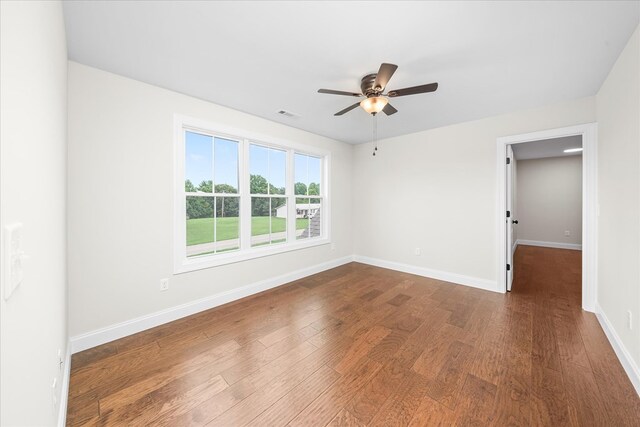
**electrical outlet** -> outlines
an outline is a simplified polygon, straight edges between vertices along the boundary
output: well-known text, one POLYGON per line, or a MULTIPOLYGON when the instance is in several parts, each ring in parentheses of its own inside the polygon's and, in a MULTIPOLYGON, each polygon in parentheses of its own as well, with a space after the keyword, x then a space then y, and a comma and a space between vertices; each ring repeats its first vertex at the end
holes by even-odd
POLYGON ((421 250, 418 246, 416 249, 415 247, 414 253, 416 256, 420 256, 421 254, 421 250))
POLYGON ((632 312, 633 311, 629 310, 627 312, 627 317, 628 329, 631 330, 632 330, 633 325, 632 320, 632 312))
POLYGON ((169 279, 161 279, 160 282, 160 291, 167 291, 169 288, 169 279))
POLYGON ((568 230, 567 229, 564 233, 565 236, 568 237, 570 236, 570 231, 568 230))

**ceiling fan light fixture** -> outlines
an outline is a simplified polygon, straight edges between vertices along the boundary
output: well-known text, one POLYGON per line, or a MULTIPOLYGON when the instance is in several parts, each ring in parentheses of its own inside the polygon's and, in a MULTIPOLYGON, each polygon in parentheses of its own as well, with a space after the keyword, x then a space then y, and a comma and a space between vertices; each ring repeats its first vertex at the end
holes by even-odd
POLYGON ((383 110, 388 103, 388 99, 381 96, 371 97, 367 98, 360 102, 360 106, 369 114, 376 114, 383 110))
POLYGON ((382 95, 389 81, 394 74, 398 66, 394 64, 386 63, 382 63, 377 74, 368 74, 362 77, 360 84, 361 92, 348 92, 340 90, 324 89, 319 89, 318 92, 325 94, 359 97, 367 97, 363 101, 355 103, 335 113, 334 116, 341 116, 355 109, 360 106, 369 114, 374 116, 383 111, 388 117, 399 111, 389 103, 388 98, 426 93, 436 91, 438 87, 438 83, 433 83, 394 90, 382 95))

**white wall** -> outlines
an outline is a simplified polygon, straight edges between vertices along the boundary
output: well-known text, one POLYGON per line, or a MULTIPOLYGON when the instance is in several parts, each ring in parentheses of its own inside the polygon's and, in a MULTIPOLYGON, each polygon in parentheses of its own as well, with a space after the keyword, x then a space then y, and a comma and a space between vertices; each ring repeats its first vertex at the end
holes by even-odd
POLYGON ((351 223, 352 146, 143 83, 71 62, 69 66, 69 254, 70 336, 75 336, 277 276, 353 254, 351 223), (336 246, 335 251, 326 245, 179 275, 172 276, 173 198, 173 113, 189 116, 325 149, 331 151, 331 175, 332 239, 336 246), (159 280, 166 277, 172 278, 168 292, 159 292, 159 280))
POLYGON ((582 241, 582 155, 523 160, 518 161, 517 200, 517 214, 514 218, 520 222, 516 225, 519 239, 532 241, 576 245, 581 245, 582 241), (570 231, 570 236, 565 236, 565 231, 570 231))
POLYGON ((53 405, 52 381, 57 376, 56 399, 59 403, 62 373, 58 365, 58 348, 65 354, 67 339, 66 248, 66 136, 67 60, 65 34, 61 3, 57 2, 4 2, 0 3, 0 98, 1 218, 4 242, 4 225, 23 222, 23 249, 30 258, 24 265, 24 281, 9 300, 0 299, 1 383, 0 424, 4 426, 30 425, 35 426, 56 425, 58 408, 53 405))
POLYGON ((640 57, 640 30, 636 30, 621 54, 597 95, 597 115, 599 126, 598 144, 599 194, 600 213, 598 223, 598 303, 612 326, 636 364, 636 370, 640 364, 640 57), (627 309, 633 313, 634 329, 630 330, 627 325, 627 309))
POLYGON ((384 140, 379 143, 379 150, 375 158, 371 156, 371 144, 358 145, 354 152, 354 230, 356 254, 420 268, 461 275, 466 282, 490 281, 495 290, 496 272, 496 141, 498 137, 591 122, 595 121, 595 99, 591 97, 560 104, 483 119, 384 140), (413 255, 415 247, 421 247, 421 256, 413 255))

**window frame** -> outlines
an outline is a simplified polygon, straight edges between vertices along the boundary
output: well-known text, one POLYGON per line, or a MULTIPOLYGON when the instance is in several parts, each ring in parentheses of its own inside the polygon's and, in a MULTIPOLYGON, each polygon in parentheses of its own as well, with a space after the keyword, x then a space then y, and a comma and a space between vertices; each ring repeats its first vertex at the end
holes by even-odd
POLYGON ((173 242, 174 274, 189 272, 312 247, 331 244, 331 230, 330 177, 331 155, 329 151, 266 135, 217 123, 176 114, 174 118, 174 189, 173 242), (234 251, 187 257, 186 232, 186 198, 188 194, 184 187, 185 161, 185 131, 234 140, 239 142, 238 159, 238 178, 239 182, 238 195, 240 205, 239 222, 240 249, 234 251), (287 201, 287 242, 251 247, 251 207, 249 150, 251 144, 282 150, 286 152, 286 176, 285 197, 287 201), (296 240, 296 217, 294 159, 295 153, 321 158, 320 198, 322 203, 321 228, 321 236, 296 240))

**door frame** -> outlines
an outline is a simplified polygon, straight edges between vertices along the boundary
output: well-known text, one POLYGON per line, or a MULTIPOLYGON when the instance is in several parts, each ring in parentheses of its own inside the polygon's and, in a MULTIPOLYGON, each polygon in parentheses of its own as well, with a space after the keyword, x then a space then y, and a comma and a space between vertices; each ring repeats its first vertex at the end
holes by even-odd
POLYGON ((497 291, 506 293, 506 271, 507 257, 505 220, 506 210, 506 155, 507 145, 571 136, 581 135, 583 148, 582 157, 582 308, 587 311, 595 312, 597 289, 597 122, 522 134, 506 136, 497 138, 497 200, 496 223, 497 247, 497 291))
POLYGON ((511 161, 505 165, 506 182, 505 191, 505 209, 510 212, 510 216, 506 216, 505 227, 506 258, 505 262, 510 265, 511 268, 506 270, 506 290, 511 292, 511 289, 514 277, 514 264, 513 259, 515 254, 514 247, 515 246, 513 221, 515 218, 514 195, 514 167, 515 163, 513 150, 511 145, 506 145, 506 156, 511 157, 511 161))

